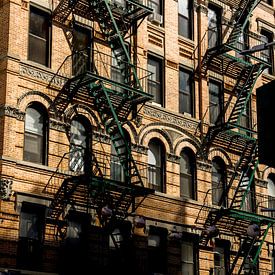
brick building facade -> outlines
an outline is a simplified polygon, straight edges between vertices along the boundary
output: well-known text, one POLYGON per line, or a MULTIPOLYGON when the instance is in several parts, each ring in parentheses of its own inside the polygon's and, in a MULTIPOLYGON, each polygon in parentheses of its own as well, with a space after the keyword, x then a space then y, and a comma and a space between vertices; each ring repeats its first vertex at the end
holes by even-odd
POLYGON ((254 158, 253 144, 257 141, 256 89, 274 79, 274 54, 272 46, 244 57, 240 52, 253 46, 274 41, 274 1, 246 1, 242 10, 246 15, 239 14, 240 1, 210 1, 160 0, 144 2, 140 10, 136 1, 59 1, 64 4, 58 11, 58 0, 0 0, 0 89, 1 93, 0 138, 1 197, 0 204, 0 269, 20 274, 211 274, 273 274, 275 269, 273 235, 273 215, 260 209, 273 206, 272 194, 275 198, 275 169, 262 164, 254 166, 246 173, 238 163, 249 146, 254 158), (121 161, 120 145, 104 117, 107 102, 112 119, 117 121, 120 134, 132 155, 121 161), (230 113, 238 103, 238 97, 245 85, 252 88, 246 93, 245 103, 235 125, 220 129, 219 125, 226 125, 230 113), (232 209, 214 221, 226 224, 213 238, 203 235, 214 223, 207 223, 210 211, 232 209), (243 34, 238 33, 235 47, 231 48, 224 41, 232 29, 240 23, 243 34), (244 237, 249 224, 260 225, 260 233, 253 242, 244 237), (136 82, 135 73, 127 59, 127 50, 137 73, 142 88, 126 79, 125 74, 129 71, 136 82), (230 130, 216 142, 207 135, 214 124, 220 132, 230 130), (235 194, 242 189, 243 195, 239 213, 232 203, 235 194), (115 34, 105 34, 110 22, 116 25, 115 34), (112 40, 123 45, 123 55, 119 53, 112 40), (144 184, 131 189, 134 177, 144 184), (126 118, 119 113, 118 107, 128 109, 126 118), (130 88, 125 100, 117 103, 125 94, 127 84, 130 88), (133 14, 120 17, 128 8, 133 14), (238 79, 246 73, 248 81, 238 79), (124 25, 130 29, 122 34, 124 25), (125 166, 129 168, 130 174, 124 171, 125 166), (105 9, 111 14, 105 18, 105 9), (104 7, 100 21, 100 8, 104 7), (220 53, 225 59, 217 59, 220 53), (115 40, 116 35, 124 40, 115 40), (103 95, 108 99, 102 103, 103 95), (228 46, 216 48, 219 44, 228 46), (230 62, 225 58, 232 57, 230 62))

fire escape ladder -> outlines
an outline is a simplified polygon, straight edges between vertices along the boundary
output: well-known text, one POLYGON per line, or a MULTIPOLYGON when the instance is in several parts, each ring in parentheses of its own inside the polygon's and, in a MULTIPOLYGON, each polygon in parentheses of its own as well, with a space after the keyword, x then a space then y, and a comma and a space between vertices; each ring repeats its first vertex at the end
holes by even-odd
POLYGON ((274 223, 270 222, 269 222, 265 228, 261 230, 260 235, 255 237, 251 237, 247 235, 241 242, 241 244, 237 253, 230 267, 229 275, 230 274, 238 274, 238 275, 242 274, 243 269, 246 263, 250 266, 249 267, 246 274, 252 274, 253 268, 257 267, 257 263, 260 252, 263 244, 267 235, 269 229, 272 225, 274 223), (241 257, 242 259, 241 264, 238 268, 238 273, 234 273, 234 270, 238 261, 241 257))
POLYGON ((102 122, 107 132, 110 136, 113 145, 115 149, 120 162, 124 170, 126 183, 130 183, 134 185, 143 186, 143 182, 133 158, 122 126, 123 122, 126 122, 128 116, 131 111, 132 107, 131 103, 121 97, 117 97, 113 92, 100 83, 96 86, 93 87, 92 92, 93 96, 95 99, 95 103, 102 122))
POLYGON ((111 6, 108 0, 102 0, 100 1, 92 1, 91 5, 96 15, 97 20, 99 23, 101 30, 109 44, 115 57, 117 61, 118 66, 122 75, 124 79, 124 83, 129 85, 138 89, 142 89, 137 74, 135 67, 131 63, 131 57, 127 48, 126 44, 124 40, 125 35, 129 32, 129 28, 124 21, 122 16, 119 21, 115 19, 111 6))
POLYGON ((240 123, 241 117, 246 109, 249 102, 252 91, 256 81, 259 75, 261 74, 262 70, 262 64, 258 63, 250 67, 245 67, 241 73, 240 76, 240 80, 237 81, 237 85, 234 88, 235 94, 237 95, 237 99, 235 103, 232 111, 228 119, 228 123, 240 126, 240 123))
POLYGON ((235 191, 231 202, 229 208, 232 209, 243 209, 245 206, 245 202, 251 191, 251 185, 254 179, 255 173, 258 166, 258 160, 254 159, 241 174, 239 182, 235 191))
POLYGON ((60 23, 61 24, 65 24, 69 16, 72 12, 78 1, 79 0, 61 0, 57 6, 54 10, 52 15, 56 22, 60 23))

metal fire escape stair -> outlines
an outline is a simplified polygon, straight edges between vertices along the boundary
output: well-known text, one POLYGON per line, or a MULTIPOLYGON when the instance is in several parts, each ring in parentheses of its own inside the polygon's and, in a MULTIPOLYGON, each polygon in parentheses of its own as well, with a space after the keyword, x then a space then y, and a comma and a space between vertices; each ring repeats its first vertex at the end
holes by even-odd
POLYGON ((95 154, 92 154, 91 166, 90 171, 65 178, 61 185, 57 190, 49 208, 48 219, 56 222, 59 235, 65 237, 66 226, 63 216, 68 205, 92 208, 96 210, 102 226, 109 232, 117 249, 119 245, 111 227, 115 220, 123 220, 141 204, 135 204, 135 198, 140 197, 144 198, 149 194, 153 193, 153 190, 144 187, 142 178, 134 160, 123 130, 123 124, 136 115, 137 104, 142 104, 151 99, 150 95, 144 92, 138 77, 135 66, 131 62, 131 57, 124 39, 126 35, 131 35, 131 26, 144 18, 153 11, 137 1, 126 0, 124 6, 117 5, 115 1, 101 0, 97 1, 75 0, 61 0, 53 13, 53 21, 68 30, 68 26, 71 27, 75 16, 79 16, 97 22, 105 39, 108 43, 116 60, 118 68, 123 79, 123 83, 118 83, 106 76, 99 75, 99 70, 94 61, 93 51, 91 56, 92 64, 86 51, 80 52, 75 52, 63 62, 55 77, 62 75, 59 71, 72 61, 76 61, 81 64, 72 63, 74 75, 63 77, 65 84, 56 97, 51 107, 57 111, 61 120, 65 111, 71 102, 77 101, 83 104, 89 104, 97 110, 102 123, 110 137, 120 162, 123 168, 125 181, 119 182, 106 177, 102 172, 95 154), (112 215, 106 220, 101 213, 102 207, 107 205, 112 209, 112 215))
MULTIPOLYGON (((241 274, 246 261, 251 258, 252 266, 256 266, 261 249, 269 229, 274 224, 275 220, 272 218, 249 212, 245 207, 246 202, 252 195, 252 184, 258 163, 257 148, 257 140, 255 137, 255 131, 241 124, 241 119, 249 105, 252 92, 257 79, 264 69, 269 63, 256 56, 250 56, 251 63, 239 55, 242 49, 238 47, 237 43, 243 34, 246 25, 253 11, 260 1, 258 0, 221 0, 235 10, 227 27, 223 29, 222 42, 217 46, 212 48, 200 47, 202 50, 206 49, 202 59, 197 69, 199 76, 206 76, 208 70, 224 76, 235 81, 235 85, 232 90, 227 100, 214 125, 210 125, 206 134, 202 140, 202 144, 198 154, 199 158, 207 159, 210 147, 214 146, 222 148, 230 152, 240 156, 235 165, 234 170, 223 193, 217 205, 213 205, 211 193, 212 189, 208 190, 202 207, 197 216, 196 224, 200 225, 203 227, 200 239, 200 246, 207 246, 213 235, 209 234, 210 230, 218 229, 219 234, 230 235, 233 237, 238 237, 242 244, 239 248, 229 269, 227 274, 241 274), (255 224, 259 226, 261 230, 260 235, 254 238, 248 236, 247 229, 250 224, 255 224), (238 180, 237 186, 234 186, 237 180, 238 180)), ((207 42, 207 32, 201 42, 207 42)))

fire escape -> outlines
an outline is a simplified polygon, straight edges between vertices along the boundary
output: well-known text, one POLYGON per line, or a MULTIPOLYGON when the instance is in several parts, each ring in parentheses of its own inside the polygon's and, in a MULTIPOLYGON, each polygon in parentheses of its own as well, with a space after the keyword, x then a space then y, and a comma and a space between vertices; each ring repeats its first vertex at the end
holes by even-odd
MULTIPOLYGON (((153 11, 140 1, 126 0, 120 1, 98 0, 61 0, 53 11, 52 18, 53 22, 62 28, 69 39, 74 36, 74 21, 78 19, 87 20, 93 24, 93 31, 98 33, 106 46, 107 51, 101 52, 93 47, 74 52, 64 60, 50 84, 50 88, 54 87, 54 80, 59 78, 64 80, 64 85, 55 98, 51 111, 55 109, 60 120, 66 122, 65 109, 75 103, 89 106, 96 111, 100 122, 99 128, 103 126, 106 133, 109 137, 116 152, 116 156, 123 171, 123 180, 114 180, 110 175, 110 168, 107 167, 111 157, 104 150, 102 146, 100 150, 93 150, 87 155, 75 159, 76 163, 70 163, 74 168, 70 175, 65 177, 60 174, 61 166, 60 164, 50 180, 45 191, 53 196, 48 213, 48 220, 55 224, 58 236, 64 237, 67 227, 64 217, 68 206, 73 205, 95 211, 101 226, 111 237, 117 249, 120 245, 114 229, 117 222, 123 220, 136 210, 142 200, 154 191, 144 186, 144 175, 140 174, 139 168, 131 153, 130 147, 122 125, 135 117, 144 103, 151 99, 151 96, 144 91, 147 82, 148 72, 136 66, 136 48, 127 46, 125 39, 136 35, 138 24, 153 11), (119 80, 111 78, 110 73, 114 65, 120 76, 119 80), (58 185, 54 182, 61 179, 62 183, 58 185), (113 54, 107 54, 108 49, 113 54), (135 201, 139 197, 139 204, 135 201)), ((64 162, 66 153, 59 163, 64 162)))
POLYGON ((207 160, 210 147, 217 147, 239 156, 232 173, 228 178, 226 187, 222 189, 218 203, 214 204, 211 197, 212 189, 207 192, 203 205, 195 222, 203 228, 200 240, 200 246, 208 246, 209 240, 221 234, 230 235, 239 241, 239 251, 235 254, 231 253, 231 263, 227 274, 242 274, 245 265, 249 264, 249 274, 253 274, 253 270, 257 265, 259 255, 269 229, 274 224, 275 220, 257 213, 257 202, 253 188, 254 176, 258 165, 257 146, 257 133, 253 125, 245 125, 242 120, 249 111, 251 95, 256 81, 265 68, 270 67, 269 60, 263 59, 259 52, 243 56, 242 51, 247 47, 251 47, 263 44, 259 35, 247 31, 246 26, 253 11, 258 4, 259 0, 230 1, 222 0, 223 3, 230 6, 233 12, 228 24, 222 27, 221 41, 211 48, 207 46, 211 30, 207 31, 201 42, 200 48, 203 56, 198 60, 197 74, 199 78, 206 77, 208 70, 221 75, 227 80, 234 84, 218 116, 214 125, 210 125, 205 135, 202 139, 202 145, 197 156, 207 160), (255 205, 248 210, 248 203, 255 205), (254 228, 254 234, 249 231, 254 228))

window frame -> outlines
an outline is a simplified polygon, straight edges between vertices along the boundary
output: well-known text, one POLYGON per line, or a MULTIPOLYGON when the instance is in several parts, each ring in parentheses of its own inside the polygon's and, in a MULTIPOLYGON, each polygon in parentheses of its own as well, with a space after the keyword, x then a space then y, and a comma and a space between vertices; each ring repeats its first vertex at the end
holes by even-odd
POLYGON ((23 156, 23 160, 26 161, 35 163, 43 165, 47 165, 48 161, 48 150, 49 128, 49 118, 45 106, 38 102, 32 102, 27 106, 26 111, 24 123, 24 137, 23 156), (33 109, 43 118, 42 125, 42 134, 38 134, 29 130, 27 130, 27 110, 29 109, 33 109), (26 143, 28 138, 30 138, 30 136, 33 136, 40 137, 41 143, 39 155, 40 161, 33 160, 31 156, 26 155, 28 152, 25 150, 27 145, 26 143))
POLYGON ((222 8, 218 6, 211 3, 209 3, 208 6, 208 48, 214 48, 218 46, 222 43, 222 8), (214 28, 215 28, 215 31, 211 30, 210 25, 209 14, 209 10, 213 11, 214 12, 216 16, 216 20, 214 28), (211 39, 210 34, 215 34, 215 46, 213 43, 213 46, 210 42, 211 39))
MULTIPOLYGON (((269 61, 271 65, 272 66, 267 68, 262 72, 272 75, 274 75, 274 51, 273 47, 268 47, 267 49, 263 50, 260 52, 262 60, 269 61)), ((260 33, 263 43, 267 43, 272 42, 274 38, 274 34, 270 31, 264 28, 261 28, 260 33), (265 38, 267 39, 264 39, 265 38)))
POLYGON ((181 66, 180 65, 179 72, 179 113, 187 113, 191 115, 191 117, 194 117, 195 115, 195 102, 194 83, 194 72, 185 68, 181 66), (181 103, 181 97, 188 97, 188 99, 190 107, 190 111, 181 109, 182 104, 181 103), (188 85, 185 86, 189 88, 189 92, 187 88, 187 90, 181 89, 181 81, 185 82, 184 81, 181 78, 182 73, 187 74, 189 79, 186 82, 188 82, 188 85))
POLYGON ((165 162, 166 164, 166 156, 165 158, 166 153, 165 148, 163 144, 160 140, 156 138, 153 138, 149 141, 148 146, 148 176, 147 178, 149 187, 159 192, 165 193, 166 192, 165 179, 166 181, 165 175, 166 167, 165 162), (153 146, 158 146, 157 150, 159 151, 159 155, 155 155, 153 151, 153 150, 150 149, 150 144, 152 145, 153 142, 153 146), (150 163, 150 151, 156 162, 156 164, 154 164, 150 163), (152 178, 155 177, 155 183, 150 182, 150 178, 152 178), (158 165, 158 159, 160 163, 158 165), (158 180, 159 180, 159 184, 157 184, 158 180), (159 175, 159 179, 158 178, 159 175))
POLYGON ((28 42, 27 59, 31 61, 39 64, 49 68, 51 67, 51 63, 52 43, 52 30, 51 15, 51 11, 43 8, 37 5, 32 4, 30 5, 29 14, 28 37, 28 42), (31 13, 44 17, 46 22, 48 22, 47 32, 46 34, 46 38, 42 38, 42 37, 35 34, 31 33, 31 24, 32 26, 31 17, 31 13), (30 37, 41 40, 45 41, 45 54, 44 59, 45 57, 45 63, 42 62, 42 63, 37 60, 31 58, 30 54, 31 50, 31 44, 30 37))
POLYGON ((183 148, 180 154, 180 196, 183 197, 196 200, 197 198, 196 176, 196 161, 195 156, 192 150, 188 148, 183 148), (187 156, 189 163, 189 165, 190 173, 182 173, 182 166, 181 159, 183 159, 185 158, 182 158, 182 154, 184 154, 187 156), (190 182, 188 182, 189 186, 189 189, 191 193, 190 195, 184 193, 183 190, 182 177, 183 175, 185 179, 186 178, 190 179, 190 182))
MULTIPOLYGON (((194 21, 194 9, 192 4, 193 2, 189 0, 178 0, 178 34, 181 36, 189 39, 192 40, 194 39, 194 29, 193 25, 194 21), (180 7, 179 9, 180 1, 187 1, 187 5, 188 17, 181 13, 180 12, 180 7), (182 30, 180 22, 183 21, 180 19, 184 19, 184 22, 186 22, 186 26, 187 32, 186 34, 184 31, 180 31, 182 30)), ((185 28, 183 29, 185 30, 185 28)))
POLYGON ((152 103, 153 102, 161 106, 161 107, 165 107, 165 97, 164 93, 165 89, 164 84, 165 86, 165 81, 164 76, 165 78, 164 66, 164 62, 163 58, 154 54, 150 53, 148 53, 147 58, 147 68, 149 72, 149 73, 153 73, 149 75, 147 82, 148 88, 148 93, 152 95, 153 95, 152 103), (158 64, 158 69, 156 65, 156 73, 157 71, 159 76, 154 77, 155 74, 153 72, 149 70, 149 63, 150 59, 158 64), (151 87, 155 85, 160 87, 159 88, 156 93, 156 95, 150 90, 154 90, 154 87, 151 87), (157 100, 157 95, 159 98, 159 100, 157 100))
POLYGON ((217 120, 219 116, 222 112, 223 110, 224 96, 223 83, 219 81, 214 79, 210 79, 208 84, 209 92, 209 120, 210 124, 220 124, 223 122, 224 118, 222 117, 221 116, 219 121, 217 120), (214 86, 218 87, 218 93, 217 93, 213 90, 211 90, 211 85, 216 85, 214 86), (214 98, 213 96, 215 92, 215 98, 219 99, 217 101, 217 102, 212 99, 214 98), (216 117, 213 117, 214 113, 216 117))

